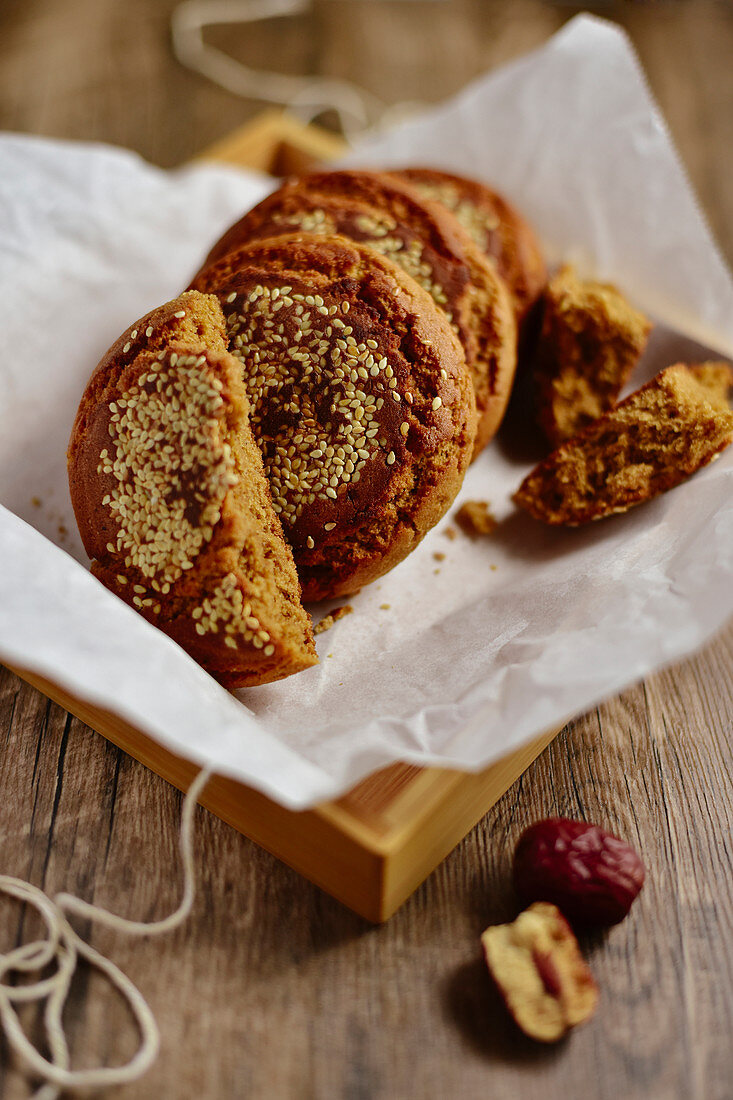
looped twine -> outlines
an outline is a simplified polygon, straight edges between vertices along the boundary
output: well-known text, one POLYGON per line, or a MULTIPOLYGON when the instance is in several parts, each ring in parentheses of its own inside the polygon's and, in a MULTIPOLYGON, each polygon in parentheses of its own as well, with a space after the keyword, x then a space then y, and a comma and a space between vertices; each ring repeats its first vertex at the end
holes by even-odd
POLYGON ((418 103, 406 102, 389 107, 372 93, 348 80, 322 76, 300 76, 252 68, 204 40, 204 29, 213 26, 256 23, 260 21, 306 14, 312 12, 312 0, 183 0, 174 8, 171 18, 171 41, 174 55, 182 65, 201 74, 228 91, 242 97, 281 105, 307 124, 327 110, 336 114, 345 137, 351 141, 368 133, 387 129, 406 118, 412 117, 423 105, 418 103))
POLYGON ((56 1100, 61 1091, 83 1091, 129 1083, 141 1077, 157 1058, 160 1045, 160 1035, 155 1018, 142 994, 122 970, 79 936, 67 919, 67 914, 86 918, 132 936, 163 935, 182 924, 189 915, 195 895, 195 885, 192 843, 194 809, 201 793, 213 773, 205 768, 196 777, 186 794, 182 809, 179 844, 184 880, 182 899, 177 909, 166 918, 151 922, 139 922, 126 919, 67 893, 59 893, 53 899, 39 888, 21 879, 0 874, 0 892, 36 909, 45 924, 46 937, 20 946, 0 956, 0 1020, 8 1046, 29 1072, 39 1077, 45 1083, 35 1094, 35 1100, 56 1100), (74 1070, 70 1068, 70 1056, 62 1019, 63 1012, 79 957, 97 968, 126 1001, 135 1020, 140 1036, 140 1045, 132 1058, 122 1066, 74 1070), (43 1020, 50 1058, 44 1057, 22 1030, 16 1006, 44 1002, 43 1020), (8 983, 8 976, 37 974, 54 962, 55 970, 49 977, 17 986, 8 983))

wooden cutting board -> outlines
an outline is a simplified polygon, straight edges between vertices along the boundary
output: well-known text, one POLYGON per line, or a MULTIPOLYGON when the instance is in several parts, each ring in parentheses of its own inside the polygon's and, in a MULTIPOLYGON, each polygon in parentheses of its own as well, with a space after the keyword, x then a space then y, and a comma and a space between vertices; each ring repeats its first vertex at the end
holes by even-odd
MULTIPOLYGON (((385 921, 450 852, 560 731, 553 730, 477 774, 396 764, 371 775, 342 798, 303 812, 288 811, 253 789, 227 778, 213 777, 199 802, 368 920, 385 921)), ((279 175, 306 170, 344 153, 343 141, 313 126, 305 126, 277 111, 268 111, 202 153, 202 159, 214 159, 279 175)), ((180 789, 185 791, 198 770, 113 714, 67 694, 62 688, 30 672, 14 669, 23 678, 102 735, 180 789)))

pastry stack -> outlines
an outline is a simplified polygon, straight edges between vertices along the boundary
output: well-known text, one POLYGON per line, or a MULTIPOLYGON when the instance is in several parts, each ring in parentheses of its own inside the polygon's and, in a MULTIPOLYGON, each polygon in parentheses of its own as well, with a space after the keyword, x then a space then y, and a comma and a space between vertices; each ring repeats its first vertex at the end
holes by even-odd
MULTIPOLYGON (((549 284, 537 238, 526 221, 504 198, 482 184, 432 169, 412 168, 401 172, 335 171, 293 178, 247 213, 216 242, 186 291, 131 325, 104 356, 87 385, 73 427, 68 457, 72 503, 93 572, 107 587, 180 644, 221 683, 232 689, 274 681, 317 663, 312 624, 302 602, 351 595, 401 562, 451 506, 469 465, 494 438, 507 408, 517 365, 518 335, 524 370, 534 382, 536 422, 557 449, 522 485, 516 502, 547 523, 592 520, 604 470, 596 455, 603 428, 585 437, 612 411, 624 380, 646 341, 650 325, 612 289, 577 283, 567 270, 549 284), (578 474, 578 446, 594 481, 579 510, 562 498, 567 455, 578 474), (535 357, 527 352, 540 323, 535 357)), ((678 394, 707 419, 685 470, 707 462, 733 434, 733 420, 721 396, 721 370, 669 376, 663 415, 668 416, 678 394)), ((666 488, 670 479, 649 476, 636 497, 666 488)), ((607 511, 638 502, 605 492, 607 511)))

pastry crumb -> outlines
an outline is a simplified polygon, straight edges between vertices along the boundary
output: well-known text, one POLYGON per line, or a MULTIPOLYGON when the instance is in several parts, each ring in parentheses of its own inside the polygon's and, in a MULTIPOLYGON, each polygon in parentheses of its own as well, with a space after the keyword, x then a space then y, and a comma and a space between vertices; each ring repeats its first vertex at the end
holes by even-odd
POLYGON ((498 567, 497 566, 496 564, 490 564, 490 570, 492 571, 496 571, 498 567))
POLYGON ((33 507, 37 508, 41 507, 42 501, 38 496, 33 496, 31 499, 31 503, 33 507))
POLYGON ((434 575, 439 575, 441 571, 440 568, 437 568, 433 570, 434 575))
POLYGON ((432 554, 435 561, 441 562, 445 560, 446 556, 444 553, 436 552, 432 554))
POLYGON ((381 610, 387 610, 391 609, 391 605, 388 603, 383 603, 379 606, 381 610))
POLYGON ((489 535, 494 531, 497 522, 490 510, 488 501, 466 501, 455 515, 455 519, 464 533, 472 538, 489 535))
POLYGON ((444 535, 452 541, 456 538, 457 533, 453 527, 447 527, 443 532, 444 535))
POLYGON ((322 619, 319 622, 314 628, 314 634, 319 634, 329 629, 339 620, 352 613, 354 608, 350 605, 344 605, 336 608, 322 619))

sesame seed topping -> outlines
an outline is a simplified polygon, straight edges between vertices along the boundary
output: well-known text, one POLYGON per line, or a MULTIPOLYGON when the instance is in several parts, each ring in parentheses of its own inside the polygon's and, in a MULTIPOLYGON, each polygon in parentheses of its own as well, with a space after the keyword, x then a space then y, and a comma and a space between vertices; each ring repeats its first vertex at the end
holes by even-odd
POLYGON ((386 461, 387 465, 392 465, 396 459, 396 454, 391 450, 387 456, 386 461))
POLYGON ((186 315, 186 311, 184 310, 181 310, 174 312, 173 317, 179 319, 183 319, 186 315))
POLYGON ((332 522, 324 524, 324 528, 328 533, 336 527, 336 523, 335 522, 332 522))
POLYGON ((126 342, 123 347, 122 352, 123 350, 123 354, 125 354, 129 351, 131 347, 131 343, 130 342, 126 342))
POLYGON ((432 402, 432 410, 437 411, 442 405, 442 399, 437 395, 432 402))
POLYGON ((409 423, 406 421, 401 423, 400 427, 400 431, 403 436, 407 436, 409 429, 409 423))
POLYGON ((326 302, 321 295, 296 293, 292 287, 256 287, 241 297, 241 304, 226 318, 231 352, 240 360, 251 406, 251 424, 260 444, 275 509, 286 529, 296 524, 303 512, 317 501, 338 500, 340 485, 356 485, 358 470, 349 457, 357 455, 363 463, 375 459, 384 446, 378 441, 386 434, 379 415, 386 395, 398 387, 393 373, 373 336, 361 342, 353 336, 353 327, 344 323, 344 302, 326 302), (280 407, 284 416, 273 424, 272 409, 280 407), (278 314, 284 304, 290 308, 278 314))
POLYGON ((145 335, 148 339, 152 335, 153 331, 153 327, 152 326, 148 326, 145 331, 145 335))
MULTIPOLYGON (((163 352, 140 374, 147 382, 132 384, 109 405, 111 446, 103 460, 103 469, 114 477, 115 485, 103 499, 117 525, 117 546, 109 542, 107 549, 164 594, 185 570, 193 568, 193 560, 212 536, 224 498, 236 480, 233 457, 222 438, 217 401, 223 406, 205 359, 200 364, 196 358, 163 352), (195 471, 199 499, 190 500, 191 475, 195 471)), ((138 583, 134 592, 144 595, 147 589, 138 583)))

